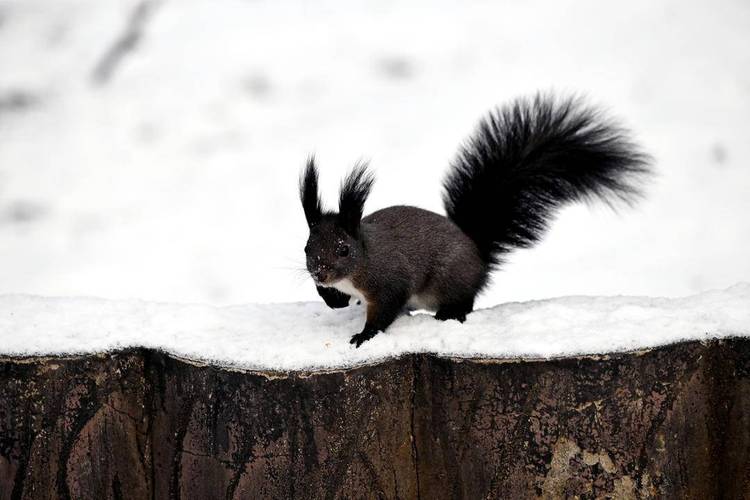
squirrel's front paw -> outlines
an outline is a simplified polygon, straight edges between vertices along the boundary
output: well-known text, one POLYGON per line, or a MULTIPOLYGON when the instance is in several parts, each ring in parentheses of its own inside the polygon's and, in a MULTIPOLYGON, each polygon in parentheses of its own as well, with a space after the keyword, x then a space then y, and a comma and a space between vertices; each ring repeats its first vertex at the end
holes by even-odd
POLYGON ((370 339, 378 332, 373 333, 367 332, 363 332, 353 336, 350 340, 350 344, 354 344, 356 348, 359 348, 361 344, 370 339))
POLYGON ((317 288, 319 294, 330 308, 341 308, 349 306, 350 296, 345 294, 334 288, 327 288, 319 286, 317 288))

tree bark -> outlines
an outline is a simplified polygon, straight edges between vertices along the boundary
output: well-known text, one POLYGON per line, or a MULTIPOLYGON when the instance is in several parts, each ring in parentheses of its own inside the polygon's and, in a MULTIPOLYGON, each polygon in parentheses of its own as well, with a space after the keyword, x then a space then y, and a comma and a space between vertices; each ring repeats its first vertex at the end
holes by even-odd
POLYGON ((281 373, 240 371, 191 363, 157 351, 138 349, 86 357, 17 359, 0 359, 0 499, 325 498, 636 498, 750 498, 750 338, 706 342, 688 342, 642 352, 541 361, 462 360, 415 354, 374 365, 334 371, 281 373))

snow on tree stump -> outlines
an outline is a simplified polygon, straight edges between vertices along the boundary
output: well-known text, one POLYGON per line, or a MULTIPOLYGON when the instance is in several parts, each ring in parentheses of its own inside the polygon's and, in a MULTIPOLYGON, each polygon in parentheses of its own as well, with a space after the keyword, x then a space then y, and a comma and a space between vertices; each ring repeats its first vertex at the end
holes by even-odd
POLYGON ((575 496, 591 498, 750 498, 750 338, 678 343, 641 352, 540 361, 508 360, 461 360, 418 354, 345 370, 313 372, 246 372, 196 364, 154 350, 136 349, 94 356, 62 358, 0 359, 0 499, 249 498, 557 498, 575 496))

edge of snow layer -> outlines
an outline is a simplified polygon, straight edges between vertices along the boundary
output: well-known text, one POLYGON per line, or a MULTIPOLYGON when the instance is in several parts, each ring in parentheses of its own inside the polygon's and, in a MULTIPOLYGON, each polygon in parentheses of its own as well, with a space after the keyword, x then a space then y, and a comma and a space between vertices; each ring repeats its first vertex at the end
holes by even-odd
POLYGON ((135 347, 158 349, 184 359, 242 370, 283 371, 341 369, 414 353, 433 353, 440 356, 477 359, 545 359, 640 350, 687 340, 699 340, 750 335, 750 283, 742 283, 724 290, 711 291, 683 298, 616 297, 593 297, 577 296, 499 305, 471 313, 463 325, 455 321, 439 322, 427 313, 401 317, 387 330, 356 349, 348 343, 351 335, 360 331, 364 321, 364 308, 359 305, 333 311, 321 303, 251 304, 225 307, 79 298, 51 298, 23 295, 0 295, 0 357, 66 356, 107 352, 135 347))

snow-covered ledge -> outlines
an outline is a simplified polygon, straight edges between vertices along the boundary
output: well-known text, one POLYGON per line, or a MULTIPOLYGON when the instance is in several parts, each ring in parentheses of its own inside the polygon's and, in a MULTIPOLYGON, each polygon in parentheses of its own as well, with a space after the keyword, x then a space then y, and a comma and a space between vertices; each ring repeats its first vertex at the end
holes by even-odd
POLYGON ((101 353, 135 347, 158 349, 181 358, 239 369, 267 371, 310 371, 354 367, 412 353, 432 353, 444 357, 504 359, 545 359, 640 350, 687 340, 701 340, 750 334, 750 283, 743 283, 722 291, 712 291, 684 298, 610 297, 568 297, 520 303, 509 303, 471 313, 465 323, 436 321, 428 314, 399 318, 389 330, 354 350, 348 339, 363 328, 364 311, 360 305, 332 311, 322 303, 255 304, 224 307, 80 298, 50 298, 20 295, 0 296, 0 356, 18 357, 101 353))
POLYGON ((427 315, 407 316, 357 350, 347 340, 362 325, 362 308, 332 311, 319 304, 284 304, 223 307, 20 296, 0 296, 0 498, 323 498, 327 497, 452 498, 567 496, 742 498, 750 493, 750 283, 680 299, 576 297, 504 305, 473 313, 465 324, 437 322, 427 315))

